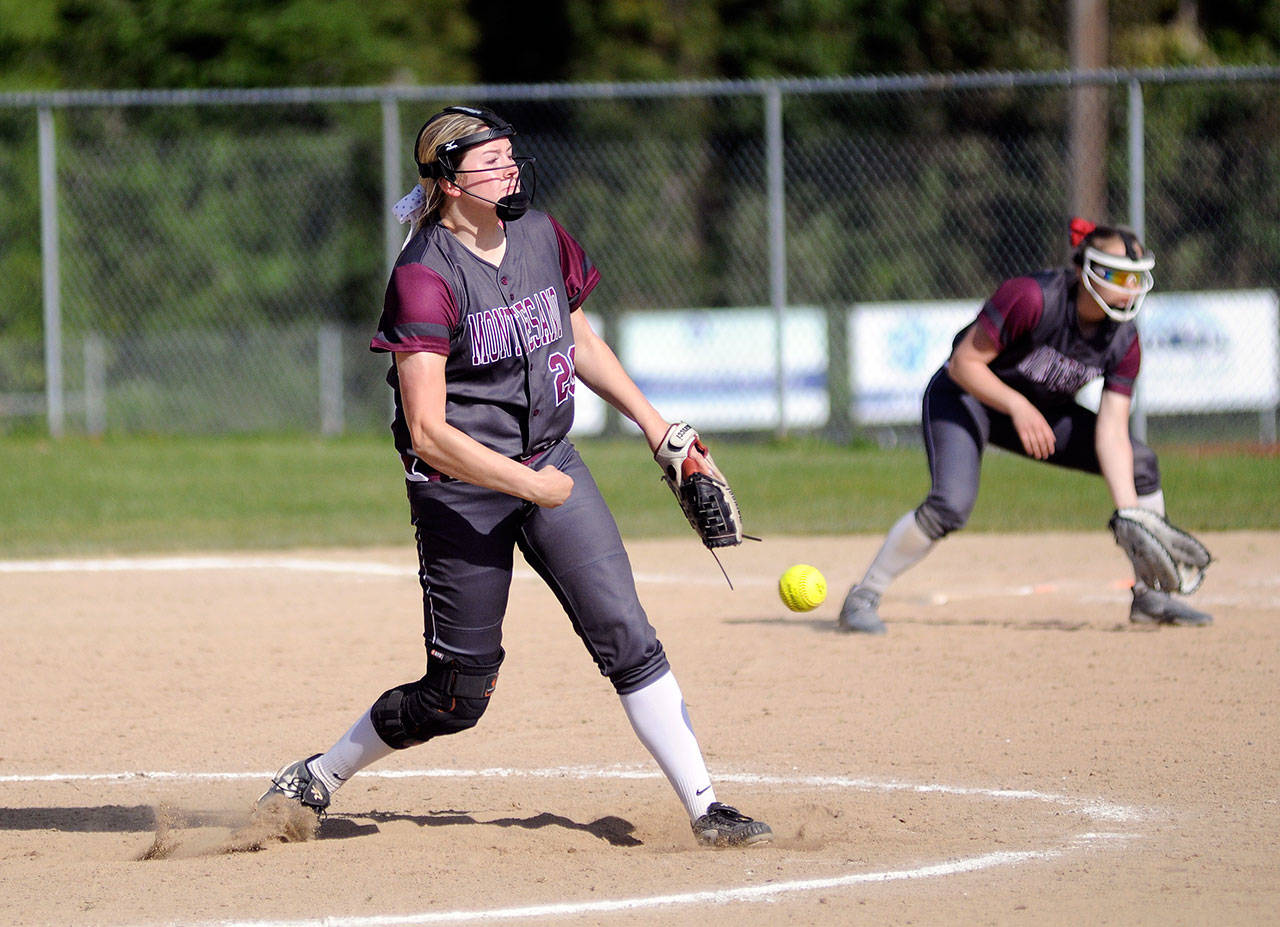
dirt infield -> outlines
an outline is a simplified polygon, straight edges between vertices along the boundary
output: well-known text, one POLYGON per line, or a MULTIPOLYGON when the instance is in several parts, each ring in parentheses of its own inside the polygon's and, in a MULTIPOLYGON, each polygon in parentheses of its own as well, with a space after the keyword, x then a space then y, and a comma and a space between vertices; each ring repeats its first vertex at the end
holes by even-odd
POLYGON ((890 633, 874 638, 833 632, 840 597, 877 548, 879 537, 772 539, 724 555, 734 592, 696 541, 630 543, 642 597, 670 655, 722 799, 771 823, 776 842, 742 852, 698 849, 677 800, 632 734, 609 684, 599 676, 551 594, 525 569, 516 577, 506 629, 507 658, 492 707, 476 730, 393 755, 343 788, 315 840, 284 843, 250 825, 250 808, 276 765, 325 749, 381 690, 421 674, 419 599, 411 548, 60 563, 0 563, 4 717, 0 742, 0 923, 30 925, 234 924, 357 927, 447 923, 736 924, 1260 924, 1280 921, 1280 753, 1280 536, 1253 532, 1205 536, 1217 560, 1194 603, 1217 617, 1210 629, 1146 629, 1128 625, 1124 557, 1105 535, 955 536, 900 581, 881 608, 890 633), (776 576, 794 561, 818 565, 832 585, 831 600, 810 614, 789 614, 776 598, 776 576))

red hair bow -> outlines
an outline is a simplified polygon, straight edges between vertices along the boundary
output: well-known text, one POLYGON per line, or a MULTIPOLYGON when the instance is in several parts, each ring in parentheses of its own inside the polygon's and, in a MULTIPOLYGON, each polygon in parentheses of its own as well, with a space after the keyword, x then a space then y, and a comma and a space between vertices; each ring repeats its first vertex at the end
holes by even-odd
POLYGON ((1072 247, 1078 247, 1085 238, 1097 228, 1096 224, 1083 219, 1079 217, 1073 217, 1070 222, 1069 227, 1071 235, 1070 241, 1072 247))

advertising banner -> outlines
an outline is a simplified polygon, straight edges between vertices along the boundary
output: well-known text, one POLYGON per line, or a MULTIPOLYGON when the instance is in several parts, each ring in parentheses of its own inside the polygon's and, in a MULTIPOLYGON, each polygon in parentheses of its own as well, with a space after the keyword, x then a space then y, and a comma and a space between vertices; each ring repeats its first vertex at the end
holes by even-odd
MULTIPOLYGON (((779 425, 777 363, 780 344, 775 312, 767 307, 733 309, 656 311, 626 315, 620 322, 619 353, 623 364, 641 389, 666 418, 688 420, 701 430, 767 430, 779 425)), ((826 325, 821 309, 808 307, 787 308, 782 336, 787 426, 816 427, 824 425, 828 418, 826 325)))
MULTIPOLYGON (((1146 413, 1159 414, 1269 409, 1280 405, 1280 310, 1274 290, 1153 293, 1148 297, 1137 319, 1142 343, 1142 363, 1136 401, 1146 413)), ((849 330, 854 421, 866 424, 908 423, 919 419, 921 395, 930 378, 949 355, 955 335, 975 319, 983 301, 969 300, 861 304, 851 308, 849 330)), ((1080 393, 1081 403, 1096 410, 1101 389, 1101 380, 1088 384, 1080 393)))
MULTIPOLYGON (((574 382, 574 423, 570 431, 570 437, 579 436, 597 436, 604 432, 606 417, 606 404, 584 384, 574 382)), ((584 311, 593 330, 603 338, 605 335, 603 319, 596 314, 584 311)))
POLYGON ((1262 409, 1280 406, 1280 313, 1276 293, 1270 290, 1242 291, 1152 293, 1137 318, 1143 350, 1138 401, 1149 414, 1262 409))
POLYGON ((862 304, 852 307, 848 324, 850 372, 854 422, 858 424, 882 424, 918 421, 921 414, 921 398, 930 378, 949 356, 955 335, 975 319, 982 305, 982 299, 967 300, 923 301, 862 304))

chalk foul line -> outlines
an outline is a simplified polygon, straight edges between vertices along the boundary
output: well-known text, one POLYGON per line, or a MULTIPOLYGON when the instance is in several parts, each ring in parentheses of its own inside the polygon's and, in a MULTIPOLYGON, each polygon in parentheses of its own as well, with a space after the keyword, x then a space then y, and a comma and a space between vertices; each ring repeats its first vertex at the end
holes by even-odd
MULTIPOLYGON (((416 579, 416 567, 357 560, 333 560, 296 557, 242 555, 238 556, 199 555, 195 556, 141 557, 28 560, 0 560, 0 574, 113 573, 143 572, 148 573, 262 570, 416 579)), ((670 584, 721 585, 725 582, 718 572, 713 575, 709 569, 704 575, 636 572, 635 579, 640 583, 670 584)), ((513 571, 513 579, 524 581, 540 579, 532 569, 518 568, 513 571)), ((773 584, 759 577, 745 577, 741 584, 773 584)))
MULTIPOLYGON (((944 877, 1035 861, 1043 861, 1086 850, 1117 846, 1135 838, 1138 834, 1091 829, 1049 846, 1024 850, 995 852, 912 867, 681 893, 472 910, 428 911, 397 915, 338 916, 281 920, 243 919, 196 922, 190 927, 411 927, 415 925, 583 916, 681 906, 710 905, 772 900, 784 895, 845 888, 852 886, 944 877)), ((823 789, 844 789, 966 796, 997 800, 1049 802, 1098 823, 1136 823, 1146 816, 1136 808, 1106 801, 1026 789, 986 788, 834 776, 724 773, 715 775, 716 782, 823 789)), ((536 769, 518 768, 366 770, 360 778, 575 778, 658 779, 661 774, 643 766, 570 766, 536 769)), ((109 773, 0 774, 0 783, 77 782, 124 784, 170 781, 266 780, 270 772, 133 771, 109 773)))

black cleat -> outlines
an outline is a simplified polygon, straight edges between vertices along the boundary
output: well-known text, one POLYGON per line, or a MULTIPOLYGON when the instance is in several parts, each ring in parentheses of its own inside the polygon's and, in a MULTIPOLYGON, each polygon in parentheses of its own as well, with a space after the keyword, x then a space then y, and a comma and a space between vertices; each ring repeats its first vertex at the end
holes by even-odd
POLYGON ((1168 593, 1150 589, 1139 590, 1135 588, 1130 614, 1130 621, 1139 624, 1153 624, 1179 626, 1206 626, 1213 622, 1212 616, 1173 599, 1168 593))
POLYGON ((314 812, 318 817, 324 814, 330 803, 330 794, 328 788, 312 774, 307 764, 322 754, 316 754, 304 760, 299 760, 280 769, 275 775, 269 788, 258 800, 259 805, 274 795, 280 795, 314 812))
POLYGON ((716 801, 691 826, 699 843, 705 846, 723 847, 742 846, 771 841, 773 834, 768 825, 744 815, 735 808, 716 801))

